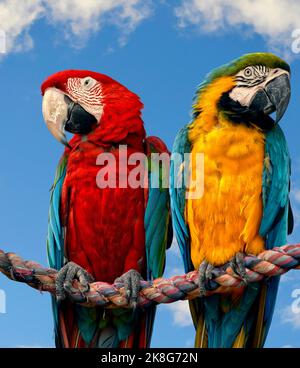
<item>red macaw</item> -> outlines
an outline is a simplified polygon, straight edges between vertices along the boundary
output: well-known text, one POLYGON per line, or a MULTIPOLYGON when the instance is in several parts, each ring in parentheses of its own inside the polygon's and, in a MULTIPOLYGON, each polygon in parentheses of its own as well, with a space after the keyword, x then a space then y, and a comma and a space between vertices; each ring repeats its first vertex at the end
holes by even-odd
MULTIPOLYGON (((148 347, 150 342, 155 311, 152 307, 145 312, 137 308, 127 309, 105 310, 101 308, 88 308, 73 304, 66 297, 74 279, 79 280, 84 290, 88 289, 88 284, 92 279, 112 283, 117 279, 123 283, 130 301, 134 304, 137 298, 141 278, 158 277, 162 275, 165 261, 165 250, 168 245, 169 223, 169 205, 168 188, 123 187, 124 185, 113 187, 102 187, 97 184, 99 170, 106 167, 104 161, 99 166, 98 155, 110 153, 116 160, 116 166, 109 168, 107 175, 115 175, 117 185, 123 174, 119 171, 120 145, 127 147, 126 158, 135 153, 143 153, 150 157, 151 152, 164 153, 168 155, 167 147, 159 138, 153 137, 146 138, 141 113, 143 106, 138 96, 108 76, 90 71, 68 70, 53 74, 43 83, 41 89, 43 97, 43 116, 49 130, 57 139, 67 146, 57 168, 56 176, 51 195, 47 248, 50 266, 59 270, 57 281, 57 298, 53 300, 56 347, 148 347), (65 130, 74 134, 73 138, 68 143, 65 134, 65 130)), ((128 164, 125 182, 137 166, 128 164)), ((161 176, 161 170, 156 174, 149 164, 148 179, 155 175, 161 176)))

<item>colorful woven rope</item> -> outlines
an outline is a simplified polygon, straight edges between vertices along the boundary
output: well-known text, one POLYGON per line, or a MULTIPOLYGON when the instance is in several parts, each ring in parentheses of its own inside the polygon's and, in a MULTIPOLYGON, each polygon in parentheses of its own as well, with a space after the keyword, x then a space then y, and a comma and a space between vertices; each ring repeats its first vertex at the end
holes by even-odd
MULTIPOLYGON (((141 307, 147 307, 153 303, 157 304, 162 303, 171 303, 180 300, 190 300, 199 296, 199 291, 197 283, 198 275, 198 271, 193 271, 184 275, 167 278, 159 278, 152 281, 141 281, 141 289, 137 305, 141 307)), ((300 244, 296 245, 287 245, 267 250, 256 256, 249 255, 245 257, 245 264, 249 283, 260 281, 269 277, 281 275, 292 269, 300 269, 300 244)), ((25 261, 17 255, 13 253, 6 253, 0 250, 0 271, 12 280, 25 283, 32 287, 41 291, 45 291, 55 294, 55 282, 57 271, 53 269, 44 268, 37 263, 32 261, 25 261)), ((112 285, 104 282, 94 282, 90 284, 90 290, 86 293, 80 292, 80 284, 74 280, 74 286, 77 291, 69 294, 69 299, 77 303, 87 306, 99 306, 107 308, 130 308, 124 293, 123 284, 117 284, 112 285)), ((207 286, 208 290, 207 295, 226 292, 233 288, 243 287, 245 283, 228 264, 213 270, 213 278, 208 282, 207 286)))

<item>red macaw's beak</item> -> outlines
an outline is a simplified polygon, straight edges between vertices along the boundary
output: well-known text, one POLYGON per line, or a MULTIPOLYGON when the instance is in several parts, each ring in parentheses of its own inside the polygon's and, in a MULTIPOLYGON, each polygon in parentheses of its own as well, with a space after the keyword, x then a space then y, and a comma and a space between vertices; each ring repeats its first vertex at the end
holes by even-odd
POLYGON ((85 135, 92 131, 92 130, 97 123, 97 118, 88 112, 81 106, 60 90, 54 87, 50 87, 45 90, 43 98, 42 109, 44 120, 49 130, 57 140, 67 146, 69 146, 66 138, 65 131, 75 134, 80 134, 85 135))
POLYGON ((65 100, 65 94, 59 90, 55 88, 48 88, 45 92, 43 97, 42 106, 42 111, 44 119, 48 129, 57 140, 67 146, 68 144, 65 134, 65 125, 67 121, 68 113, 68 106, 65 100))

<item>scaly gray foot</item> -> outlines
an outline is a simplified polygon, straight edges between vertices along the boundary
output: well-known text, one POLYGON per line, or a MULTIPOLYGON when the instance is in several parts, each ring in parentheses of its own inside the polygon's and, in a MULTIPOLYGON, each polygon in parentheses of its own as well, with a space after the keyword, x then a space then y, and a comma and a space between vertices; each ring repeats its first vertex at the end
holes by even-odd
POLYGON ((208 280, 212 280, 213 275, 212 272, 213 268, 214 270, 214 266, 208 262, 204 260, 200 265, 198 270, 199 274, 198 284, 199 288, 200 297, 204 296, 208 290, 207 291, 206 285, 206 281, 208 280))
POLYGON ((245 262, 245 256, 243 253, 239 252, 231 259, 230 263, 229 263, 235 273, 242 278, 242 280, 247 284, 249 279, 246 271, 245 262))
POLYGON ((80 284, 80 289, 83 293, 89 291, 89 283, 93 281, 93 277, 85 270, 74 262, 68 262, 58 273, 56 280, 56 290, 57 300, 59 301, 63 300, 67 297, 68 293, 76 291, 72 285, 74 280, 78 280, 80 284))
POLYGON ((136 306, 137 301, 141 288, 140 283, 143 279, 140 274, 140 273, 133 269, 131 269, 124 274, 120 277, 115 280, 114 283, 119 283, 123 284, 128 302, 135 308, 136 306))

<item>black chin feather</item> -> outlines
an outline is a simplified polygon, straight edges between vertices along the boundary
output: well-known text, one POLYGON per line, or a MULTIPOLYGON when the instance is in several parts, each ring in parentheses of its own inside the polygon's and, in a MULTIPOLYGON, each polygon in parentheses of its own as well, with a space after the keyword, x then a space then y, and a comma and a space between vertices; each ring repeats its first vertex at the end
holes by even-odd
POLYGON ((270 116, 258 111, 252 110, 247 107, 243 106, 238 102, 231 99, 228 91, 221 96, 218 105, 218 109, 224 113, 226 117, 234 123, 239 124, 245 124, 248 126, 255 125, 264 130, 268 130, 272 129, 275 125, 274 120, 270 116))

